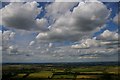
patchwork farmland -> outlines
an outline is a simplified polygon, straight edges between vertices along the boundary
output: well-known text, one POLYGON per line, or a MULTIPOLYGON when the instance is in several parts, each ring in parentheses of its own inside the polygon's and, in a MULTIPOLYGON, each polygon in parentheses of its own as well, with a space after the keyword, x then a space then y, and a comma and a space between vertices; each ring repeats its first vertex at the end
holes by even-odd
POLYGON ((48 63, 50 64, 3 64, 2 79, 3 80, 118 80, 120 79, 118 75, 119 75, 119 66, 115 65, 103 65, 105 64, 100 65, 96 64, 97 65, 83 64, 82 65, 79 63, 74 64, 70 63, 66 63, 52 64, 48 63))

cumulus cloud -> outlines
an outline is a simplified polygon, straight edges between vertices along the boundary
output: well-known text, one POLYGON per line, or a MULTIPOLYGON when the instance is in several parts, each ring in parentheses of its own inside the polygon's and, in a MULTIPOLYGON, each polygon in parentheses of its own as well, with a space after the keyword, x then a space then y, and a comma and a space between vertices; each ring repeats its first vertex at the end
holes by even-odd
POLYGON ((39 33, 36 37, 37 40, 42 39, 44 40, 45 37, 45 40, 48 35, 47 33, 39 33))
POLYGON ((47 32, 43 32, 38 34, 36 38, 42 40, 78 40, 82 38, 84 34, 85 35, 90 34, 90 33, 103 25, 107 19, 110 13, 110 12, 104 4, 99 1, 95 2, 80 2, 79 4, 75 2, 69 3, 71 2, 62 2, 62 7, 60 2, 57 2, 49 4, 46 6, 45 7, 46 12, 45 16, 50 19, 46 20, 48 19, 45 18, 44 17, 40 19, 38 17, 36 20, 36 18, 41 12, 41 8, 36 7, 39 5, 37 2, 33 1, 34 2, 18 3, 11 3, 7 5, 1 9, 2 13, 2 17, 3 25, 14 28, 28 30, 34 30, 45 31, 49 31, 47 32), (49 21, 49 25, 48 23, 49 21), (50 22, 51 21, 53 22, 50 22), (48 27, 49 26, 51 27, 48 27))
POLYGON ((2 49, 2 31, 0 29, 0 46, 2 49))
POLYGON ((14 41, 15 34, 16 36, 15 32, 8 30, 7 31, 3 31, 3 33, 1 30, 1 38, 2 36, 1 41, 2 50, 5 51, 8 49, 9 49, 10 44, 13 39, 14 41))
POLYGON ((4 41, 8 41, 14 38, 15 34, 16 33, 9 30, 6 31, 3 31, 2 36, 2 40, 4 41))
POLYGON ((80 3, 79 3, 78 7, 75 8, 73 12, 74 15, 73 15, 76 19, 75 23, 75 27, 76 25, 78 30, 79 29, 83 31, 90 31, 96 29, 97 27, 101 27, 105 22, 110 13, 109 11, 103 3, 99 2, 88 2, 84 3, 82 2, 80 3))
POLYGON ((53 47, 53 43, 49 43, 49 47, 48 45, 49 48, 53 47))
POLYGON ((35 44, 35 41, 31 41, 29 44, 29 46, 31 46, 35 44))
POLYGON ((97 39, 106 40, 118 40, 119 34, 117 32, 113 32, 108 30, 105 30, 104 32, 97 37, 97 39))
POLYGON ((96 47, 92 48, 94 47, 87 49, 89 48, 83 48, 85 49, 81 48, 76 47, 78 48, 74 47, 76 48, 72 48, 69 46, 65 46, 61 47, 57 50, 53 51, 54 55, 54 56, 58 57, 57 56, 61 57, 60 56, 64 58, 66 57, 70 57, 75 59, 75 58, 79 57, 77 58, 82 57, 80 58, 85 57, 86 57, 87 60, 89 57, 97 57, 95 58, 100 57, 107 57, 105 56, 109 57, 115 55, 117 55, 118 51, 119 48, 117 47, 109 48, 109 49, 104 47, 104 46, 97 48, 99 47, 96 47))
POLYGON ((50 18, 50 21, 54 22, 55 20, 65 13, 69 11, 75 6, 77 5, 77 2, 71 2, 73 3, 67 2, 60 2, 54 1, 56 2, 49 4, 51 5, 46 6, 46 12, 47 12, 46 16, 50 18), (61 6, 61 4, 62 4, 62 5, 61 6))
POLYGON ((98 36, 93 38, 94 39, 84 39, 82 40, 78 43, 74 45, 71 45, 71 48, 76 49, 83 49, 94 48, 92 47, 97 48, 105 47, 103 48, 107 47, 106 48, 112 47, 110 48, 114 47, 118 47, 118 45, 115 45, 119 43, 118 40, 118 36, 119 36, 117 32, 112 32, 108 30, 105 30, 103 33, 98 36))
MULTIPOLYGON (((78 6, 74 8, 72 12, 70 11, 65 12, 65 14, 60 16, 55 20, 54 24, 51 25, 50 30, 51 31, 44 33, 39 33, 41 34, 45 34, 43 35, 38 38, 43 39, 50 40, 48 39, 57 40, 78 40, 83 36, 81 35, 85 35, 95 30, 96 30, 96 28, 100 27, 105 24, 106 21, 110 13, 110 12, 104 4, 98 1, 98 2, 94 3, 96 2, 80 2, 78 6)), ((64 8, 63 11, 64 13, 64 8)), ((59 10, 58 8, 57 10, 59 10)), ((62 10, 61 8, 60 10, 62 10)), ((55 13, 56 15, 56 12, 55 13)))
POLYGON ((120 25, 120 11, 113 19, 113 20, 116 24, 120 25))
MULTIPOLYGON (((55 2, 75 2, 84 1, 82 0, 71 0, 67 1, 63 0, 55 0, 55 2)), ((97 2, 97 0, 83 0, 86 2, 97 2)))
POLYGON ((82 39, 81 44, 76 44, 71 46, 71 48, 77 49, 84 48, 96 47, 100 46, 100 42, 94 39, 85 39, 87 40, 83 40, 82 39))
POLYGON ((37 2, 33 1, 34 2, 30 2, 22 3, 23 2, 16 3, 12 2, 14 3, 10 3, 1 9, 0 8, 2 19, 2 25, 6 25, 5 26, 19 29, 30 30, 37 30, 44 31, 49 30, 44 26, 47 24, 47 20, 44 18, 40 19, 36 19, 36 17, 40 14, 41 10, 42 9, 37 7, 39 4, 37 2))
MULTIPOLYGON (((9 27, 17 28, 13 30, 18 30, 15 32, 13 32, 9 30, 2 33, 2 31, 1 30, 0 35, 2 35, 4 39, 2 40, 9 42, 9 44, 5 43, 4 42, 3 48, 8 52, 5 52, 11 54, 16 53, 24 55, 20 57, 28 56, 26 57, 30 57, 31 61, 40 61, 44 60, 49 61, 51 60, 56 61, 56 60, 71 61, 75 60, 76 61, 81 61, 77 59, 95 59, 99 57, 110 56, 117 52, 118 48, 117 47, 117 42, 112 42, 107 40, 113 40, 117 41, 118 33, 109 31, 108 30, 104 31, 101 35, 96 37, 96 38, 91 39, 90 37, 85 38, 84 36, 88 36, 92 34, 96 29, 104 25, 110 13, 110 12, 104 4, 98 1, 96 2, 90 2, 93 0, 86 0, 88 1, 77 3, 67 3, 69 2, 63 3, 54 3, 46 4, 48 5, 44 7, 47 13, 45 14, 45 18, 37 19, 35 18, 40 14, 41 10, 41 7, 40 9, 36 6, 39 5, 35 2, 19 3, 11 3, 5 7, 1 9, 5 14, 1 14, 3 15, 3 24, 9 27), (38 30, 43 32, 33 32, 32 34, 32 31, 28 32, 25 30, 38 30), (15 39, 17 39, 16 42, 12 41, 8 41, 13 39, 14 39, 14 38, 17 33, 17 37, 15 39), (17 29, 22 29, 25 31, 20 31, 17 29), (69 40, 71 40, 78 41, 73 43, 74 42, 69 40), (15 22, 18 21, 22 23, 22 24, 15 22), (59 40, 64 41, 63 42, 59 42, 59 40), (70 44, 68 45, 68 41, 70 41, 70 44), (44 32, 44 31, 49 30, 50 31, 44 32), (54 40, 58 40, 55 43, 54 40), (19 39, 23 39, 24 40, 17 40, 19 39), (65 41, 67 41, 67 43, 64 42, 65 41), (106 46, 106 45, 110 47, 106 47, 106 46), (6 14, 7 11, 8 14, 6 14), (50 24, 47 23, 49 22, 50 24), (35 41, 34 39, 35 36, 35 41)), ((10 54, 9 58, 13 58, 10 54)), ((6 59, 4 54, 4 60, 7 59, 7 57, 6 59)), ((26 58, 22 60, 24 60, 27 58, 25 57, 26 58)), ((28 61, 30 61, 29 58, 28 61)), ((18 56, 16 59, 17 60, 18 56)), ((19 58, 18 61, 20 60, 19 58)))
POLYGON ((18 52, 18 48, 17 47, 12 45, 13 46, 9 46, 7 50, 9 54, 17 54, 18 52))

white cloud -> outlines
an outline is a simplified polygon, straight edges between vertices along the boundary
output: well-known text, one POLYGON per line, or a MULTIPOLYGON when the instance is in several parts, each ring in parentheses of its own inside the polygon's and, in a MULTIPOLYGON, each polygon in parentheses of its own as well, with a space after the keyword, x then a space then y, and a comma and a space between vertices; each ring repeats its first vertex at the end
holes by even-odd
MULTIPOLYGON (((120 48, 112 46, 114 47, 112 48, 105 48, 104 44, 103 46, 98 48, 95 44, 96 47, 84 48, 84 49, 79 47, 78 49, 78 46, 74 46, 74 48, 72 48, 69 46, 64 46, 59 48, 59 50, 56 50, 52 52, 55 53, 55 56, 59 56, 59 54, 63 54, 63 56, 61 57, 71 56, 71 58, 82 57, 80 58, 85 57, 86 57, 86 60, 88 56, 88 58, 91 57, 107 57, 105 56, 109 57, 115 55, 119 54, 118 53, 118 49, 120 48)), ((80 45, 79 43, 78 45, 80 45)))
MULTIPOLYGON (((100 35, 100 39, 103 39, 101 40, 95 40, 99 37, 92 39, 89 38, 85 39, 82 38, 85 36, 89 36, 91 33, 93 31, 102 26, 106 21, 110 13, 108 9, 107 9, 105 5, 98 1, 98 2, 95 3, 89 2, 88 3, 80 2, 78 6, 73 9, 73 11, 70 11, 70 9, 77 3, 72 4, 68 3, 64 3, 64 5, 63 6, 59 5, 62 3, 58 3, 54 4, 54 3, 48 5, 47 8, 51 6, 51 10, 52 10, 53 8, 53 12, 51 11, 45 15, 48 17, 48 16, 52 15, 52 19, 56 21, 51 24, 52 25, 48 25, 48 21, 44 18, 35 20, 35 16, 37 16, 40 11, 37 7, 34 8, 34 12, 35 12, 37 8, 38 12, 34 13, 32 11, 33 8, 30 8, 31 12, 29 18, 26 17, 28 17, 27 13, 26 13, 27 9, 29 9, 28 5, 32 4, 33 6, 32 2, 27 3, 23 4, 24 3, 14 4, 17 5, 24 6, 26 5, 26 7, 24 7, 26 10, 25 12, 23 11, 22 15, 19 17, 23 18, 24 13, 26 14, 25 16, 26 21, 28 19, 31 21, 29 22, 31 26, 26 28, 24 25, 22 27, 18 27, 14 26, 12 27, 26 30, 30 30, 35 29, 45 31, 48 29, 47 26, 51 26, 49 28, 50 31, 46 32, 40 32, 35 38, 35 40, 33 40, 36 33, 32 33, 32 31, 29 32, 25 31, 21 31, 17 30, 16 32, 9 31, 5 31, 3 32, 4 36, 3 35, 4 41, 6 40, 10 43, 9 45, 5 44, 4 45, 6 46, 2 46, 7 50, 9 54, 16 53, 24 55, 28 54, 27 55, 27 57, 31 57, 28 55, 32 54, 32 56, 31 60, 37 60, 35 61, 42 60, 54 60, 54 61, 58 59, 71 61, 75 59, 76 61, 81 61, 76 59, 80 58, 81 59, 89 59, 98 58, 99 56, 110 55, 117 52, 116 46, 112 45, 112 43, 107 41, 105 42, 101 41, 106 38, 108 39, 111 38, 115 40, 117 39, 118 35, 116 32, 105 31, 100 35), (66 40, 78 40, 83 39, 82 42, 76 42, 76 44, 75 45, 71 45, 72 43, 72 41, 70 45, 66 45, 63 41, 63 43, 58 41, 59 40, 65 41, 66 40), (16 42, 12 41, 10 41, 15 43, 11 44, 9 40, 10 40, 14 38, 17 33, 17 38, 22 39, 22 38, 25 40, 16 40, 16 42), (109 49, 104 45, 108 45, 109 43, 110 45, 109 49), (58 42, 56 43, 55 44, 53 40, 57 40, 58 42), (23 38, 27 37, 29 40, 23 38), (20 45, 18 47, 14 46, 16 45, 20 45), (32 17, 33 13, 35 15, 32 17), (21 36, 20 38, 18 35, 18 34, 21 36), (41 41, 42 39, 43 41, 43 42, 41 41), (47 39, 48 41, 48 42, 46 41, 47 39), (51 42, 49 41, 50 39, 51 41, 51 42), (16 43, 19 42, 21 43, 16 43)), ((10 14, 9 18, 12 14, 18 15, 21 14, 22 7, 16 7, 16 9, 15 10, 19 8, 20 9, 16 11, 16 13, 14 12, 9 12, 9 10, 12 11, 8 8, 6 9, 10 14), (17 11, 18 11, 20 12, 18 13, 17 11)), ((2 31, 1 30, 0 35, 2 35, 2 31)), ((17 61, 21 60, 16 58, 17 61)), ((35 4, 34 4, 35 7, 37 5, 35 4)), ((7 14, 6 13, 7 18, 6 19, 8 18, 7 14)), ((10 5, 9 3, 8 7, 10 5)), ((26 25, 28 24, 26 23, 25 23, 26 25)), ((8 57, 11 58, 11 56, 8 57)), ((13 3, 11 3, 12 4, 13 6, 13 3)), ((7 26, 10 27, 12 26, 7 26)), ((27 58, 23 59, 24 60, 27 58)))
POLYGON ((49 48, 53 47, 53 43, 49 43, 49 47, 48 45, 49 48))
POLYGON ((2 40, 1 38, 1 43, 2 49, 3 51, 7 51, 9 49, 9 53, 11 51, 12 47, 11 48, 10 45, 12 40, 14 40, 15 34, 16 36, 15 32, 13 32, 9 30, 5 31, 4 30, 1 34, 2 40), (10 47, 10 49, 8 48, 10 47))
POLYGON ((94 30, 98 27, 101 27, 105 22, 110 13, 110 12, 103 3, 99 2, 89 2, 83 3, 84 2, 80 3, 79 3, 78 7, 76 7, 73 11, 73 16, 75 17, 75 21, 74 25, 78 27, 76 28, 82 31, 89 31, 94 30))
POLYGON ((61 3, 59 2, 52 3, 45 7, 47 13, 46 16, 51 18, 49 22, 44 18, 40 19, 36 19, 36 17, 40 14, 41 10, 42 9, 37 7, 39 4, 37 2, 33 1, 34 2, 20 3, 11 3, 1 9, 2 13, 2 18, 3 24, 9 27, 18 28, 16 29, 32 30, 47 31, 49 32, 40 32, 36 37, 36 39, 49 40, 78 40, 82 38, 84 34, 85 35, 91 34, 90 33, 103 25, 107 19, 108 15, 109 17, 110 12, 104 4, 99 1, 95 2, 85 2, 75 3, 63 2, 61 7, 61 3), (77 6, 76 5, 78 4, 77 8, 73 6, 77 6), (72 9, 73 9, 73 11, 69 11, 72 9), (53 23, 50 22, 53 20, 53 23), (48 22, 50 23, 49 25, 48 22), (50 26, 52 27, 47 27, 50 26))
POLYGON ((84 39, 86 40, 82 40, 81 43, 81 44, 72 45, 71 48, 78 49, 82 48, 80 49, 84 48, 87 48, 96 47, 100 46, 100 42, 94 39, 84 39))
POLYGON ((2 50, 2 31, 0 29, 0 46, 2 50))
MULTIPOLYGON (((82 35, 87 35, 91 33, 91 32, 104 25, 110 13, 110 12, 104 4, 98 1, 99 2, 93 3, 95 2, 80 2, 78 6, 73 9, 73 12, 69 11, 69 10, 66 12, 64 12, 64 8, 60 9, 60 10, 60 13, 63 9, 64 15, 58 16, 59 17, 55 20, 54 24, 51 25, 50 30, 49 32, 43 33, 41 34, 45 34, 47 35, 43 35, 39 38, 42 39, 50 40, 48 39, 55 40, 78 40, 84 36, 82 35)), ((59 11, 59 9, 57 9, 57 12, 59 11)), ((53 13, 57 15, 58 13, 53 13)), ((60 5, 59 5, 60 7, 62 6, 60 5)))
POLYGON ((17 54, 18 52, 18 51, 17 47, 12 45, 13 46, 9 46, 7 50, 9 54, 17 54))
POLYGON ((46 8, 46 12, 47 12, 46 16, 50 16, 48 17, 52 18, 50 19, 54 21, 55 20, 62 15, 67 12, 71 10, 69 9, 72 9, 76 4, 77 6, 77 2, 71 2, 73 3, 67 2, 58 2, 54 1, 56 2, 49 4, 46 8))
POLYGON ((48 30, 48 26, 47 28, 48 24, 48 21, 44 18, 40 19, 36 19, 36 23, 38 27, 39 28, 44 31, 48 30))
POLYGON ((95 58, 96 59, 100 57, 92 56, 81 56, 77 58, 80 59, 94 59, 95 58))
POLYGON ((101 35, 97 37, 97 39, 106 40, 118 40, 118 38, 119 34, 117 32, 113 32, 108 30, 106 30, 101 34, 99 34, 101 35))
POLYGON ((116 24, 120 25, 120 11, 113 19, 113 20, 116 24))
POLYGON ((23 2, 16 3, 12 2, 14 3, 10 3, 1 9, 0 10, 2 14, 1 13, 2 19, 3 26, 4 24, 5 26, 19 29, 29 30, 33 30, 44 31, 48 30, 45 26, 45 28, 43 27, 47 24, 47 20, 43 19, 45 18, 39 19, 36 20, 36 17, 40 14, 41 10, 42 9, 37 7, 39 4, 35 1, 32 2, 22 3, 23 2))
POLYGON ((55 0, 55 2, 78 2, 82 1, 89 2, 98 2, 98 0, 71 0, 65 1, 67 0, 55 0))
POLYGON ((31 46, 35 44, 35 41, 31 41, 29 44, 29 46, 31 46))
POLYGON ((36 37, 37 40, 47 38, 45 37, 49 35, 46 33, 39 33, 36 37))
POLYGON ((13 32, 9 30, 5 31, 3 31, 2 35, 2 39, 3 41, 7 41, 13 39, 15 35, 15 32, 13 32))

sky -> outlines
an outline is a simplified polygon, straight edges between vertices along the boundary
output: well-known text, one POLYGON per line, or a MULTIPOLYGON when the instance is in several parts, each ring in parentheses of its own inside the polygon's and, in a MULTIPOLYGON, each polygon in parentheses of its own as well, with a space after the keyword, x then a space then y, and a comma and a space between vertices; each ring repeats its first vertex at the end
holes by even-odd
POLYGON ((0 25, 0 37, 2 38, 0 45, 0 49, 2 56, 2 62, 5 63, 13 63, 11 62, 20 63, 35 63, 56 62, 90 62, 111 61, 118 61, 118 54, 119 46, 118 48, 119 40, 118 42, 119 32, 119 20, 120 16, 119 7, 119 2, 103 2, 96 0, 87 0, 76 2, 56 2, 60 0, 57 0, 53 2, 39 2, 35 1, 23 2, 6 2, 2 2, 2 6, 0 8, 0 13, 1 11, 0 18, 1 16, 0 25))

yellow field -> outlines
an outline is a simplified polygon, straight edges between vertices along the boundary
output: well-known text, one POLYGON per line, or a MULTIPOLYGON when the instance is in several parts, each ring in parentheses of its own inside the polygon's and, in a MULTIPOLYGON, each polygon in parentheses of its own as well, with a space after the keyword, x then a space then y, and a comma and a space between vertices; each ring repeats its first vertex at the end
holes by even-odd
POLYGON ((48 78, 49 77, 50 78, 51 77, 53 73, 49 71, 40 71, 42 72, 32 73, 26 78, 48 78))
POLYGON ((89 78, 87 79, 92 78, 94 79, 98 77, 99 76, 93 75, 78 75, 77 77, 78 79, 82 78, 86 78, 84 79, 89 78))
POLYGON ((25 74, 19 74, 13 78, 18 78, 16 77, 20 78, 23 78, 23 76, 27 75, 25 74))
POLYGON ((62 78, 63 79, 70 78, 74 78, 74 76, 72 75, 56 75, 52 78, 57 78, 58 79, 62 78))

